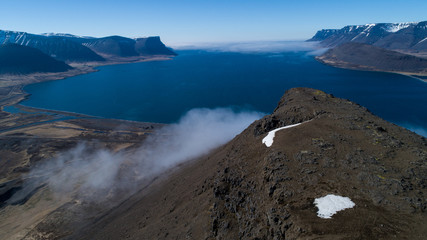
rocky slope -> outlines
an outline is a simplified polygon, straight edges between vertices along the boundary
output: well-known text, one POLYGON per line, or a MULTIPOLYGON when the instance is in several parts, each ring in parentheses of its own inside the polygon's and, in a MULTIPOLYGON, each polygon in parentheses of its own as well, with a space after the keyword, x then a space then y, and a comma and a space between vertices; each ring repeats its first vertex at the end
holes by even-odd
MULTIPOLYGON (((80 119, 54 122, 46 121, 58 115, 23 114, 0 118, 1 125, 12 130, 0 133, 2 162, 0 192, 0 236, 6 239, 103 239, 423 239, 426 235, 427 139, 379 118, 361 106, 314 89, 298 88, 287 91, 272 114, 256 121, 227 144, 199 158, 183 164, 151 181, 137 184, 139 191, 117 191, 121 186, 112 186, 93 192, 82 192, 83 195, 94 195, 107 201, 93 202, 80 195, 64 193, 58 199, 45 183, 34 180, 41 176, 35 175, 27 183, 38 184, 25 196, 14 196, 26 186, 20 177, 34 166, 76 145, 85 138, 93 149, 100 145, 126 154, 134 151, 147 134, 155 134, 151 125, 95 119, 80 119), (334 194, 350 198, 357 206, 339 212, 330 219, 318 218, 314 200, 329 194, 334 194), (271 130, 296 123, 303 123, 294 127, 277 131, 272 146, 268 147, 261 142, 271 130), (39 125, 24 124, 21 128, 15 128, 16 117, 31 121, 35 116, 40 118, 39 125)), ((133 164, 127 161, 120 167, 125 175, 120 176, 136 182, 133 164)))
POLYGON ((63 72, 73 68, 70 66, 49 56, 34 48, 19 45, 15 44, 7 44, 3 45, 0 45, 0 74, 25 74, 45 72, 63 72))
MULTIPOLYGON (((423 239, 427 233, 426 221, 427 139, 372 115, 368 110, 356 104, 313 89, 298 88, 287 91, 273 113, 255 122, 226 145, 177 169, 167 178, 163 177, 100 217, 96 218, 81 231, 68 230, 68 238, 76 239, 285 239, 423 239), (318 218, 313 200, 328 194, 335 194, 348 197, 357 205, 353 208, 339 212, 330 219, 318 218), (287 125, 302 122, 301 125, 277 132, 271 147, 262 144, 262 140, 270 130, 287 125)), ((41 222, 27 237, 48 236, 64 236, 57 232, 61 224, 59 214, 41 222)))
POLYGON ((324 63, 339 67, 347 68, 351 69, 368 70, 381 71, 402 72, 412 73, 427 74, 427 59, 422 58, 393 51, 384 49, 371 45, 353 42, 347 42, 329 50, 320 56, 316 57, 316 59, 324 63))
POLYGON ((328 47, 334 47, 346 42, 354 42, 370 44, 376 46, 387 49, 403 51, 415 53, 427 53, 427 21, 422 22, 414 23, 399 23, 395 24, 391 23, 384 23, 360 25, 352 25, 344 27, 341 29, 324 29, 317 32, 314 37, 308 41, 320 41, 323 46, 328 47))

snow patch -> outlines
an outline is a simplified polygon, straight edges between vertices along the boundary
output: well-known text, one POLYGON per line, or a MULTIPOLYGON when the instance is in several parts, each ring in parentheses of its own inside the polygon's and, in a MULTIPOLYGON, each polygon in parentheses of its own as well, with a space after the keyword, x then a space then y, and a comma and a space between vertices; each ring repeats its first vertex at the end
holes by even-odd
POLYGON ((262 139, 262 143, 269 147, 273 144, 273 142, 275 135, 276 132, 281 130, 294 127, 306 122, 301 122, 303 123, 299 123, 278 128, 269 132, 267 136, 262 139))
POLYGON ((319 198, 314 199, 314 203, 318 209, 319 209, 317 213, 318 217, 326 219, 330 219, 331 217, 339 211, 346 209, 353 208, 355 205, 355 203, 351 201, 351 199, 347 197, 337 196, 338 195, 329 194, 329 195, 319 198))
POLYGON ((388 32, 390 32, 394 33, 406 28, 410 26, 416 24, 414 23, 398 23, 394 24, 390 24, 384 29, 388 32))
POLYGON ((418 43, 418 44, 423 42, 427 40, 427 37, 425 38, 419 42, 418 43))

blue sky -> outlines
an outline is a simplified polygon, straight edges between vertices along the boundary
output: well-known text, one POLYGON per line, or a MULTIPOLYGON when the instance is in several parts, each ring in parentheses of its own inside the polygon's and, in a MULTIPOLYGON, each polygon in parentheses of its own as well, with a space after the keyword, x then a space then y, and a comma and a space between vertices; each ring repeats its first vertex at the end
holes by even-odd
POLYGON ((228 0, 104 0, 24 0, 16 1, 0 0, 0 29, 22 31, 34 33, 56 32, 99 37, 113 35, 120 35, 130 37, 137 37, 159 35, 166 44, 171 45, 187 44, 201 42, 224 42, 309 39, 318 30, 324 28, 340 28, 346 25, 351 25, 382 22, 413 22, 427 20, 427 0, 397 0, 393 1, 373 0, 346 1, 342 0, 228 0))

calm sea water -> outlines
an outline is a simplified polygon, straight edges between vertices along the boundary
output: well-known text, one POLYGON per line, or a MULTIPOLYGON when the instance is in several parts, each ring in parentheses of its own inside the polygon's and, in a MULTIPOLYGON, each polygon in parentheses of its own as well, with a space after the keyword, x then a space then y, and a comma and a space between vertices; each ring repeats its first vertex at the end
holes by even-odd
POLYGON ((98 72, 78 76, 62 80, 27 85, 24 89, 32 96, 21 104, 34 107, 74 112, 110 118, 167 123, 175 122, 187 111, 193 108, 232 107, 236 109, 254 110, 268 113, 272 112, 280 98, 287 89, 294 87, 310 87, 320 89, 336 96, 352 100, 366 107, 372 112, 390 121, 415 131, 423 135, 427 135, 427 84, 418 80, 395 74, 346 70, 330 67, 319 63, 305 52, 267 53, 252 54, 221 52, 193 51, 180 51, 178 56, 172 60, 106 66, 100 67, 98 72))

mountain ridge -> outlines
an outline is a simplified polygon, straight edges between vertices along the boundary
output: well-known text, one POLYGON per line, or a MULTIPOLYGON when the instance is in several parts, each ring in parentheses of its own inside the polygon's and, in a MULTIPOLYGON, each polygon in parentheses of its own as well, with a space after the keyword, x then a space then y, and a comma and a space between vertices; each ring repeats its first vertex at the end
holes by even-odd
POLYGON ((176 54, 162 43, 159 36, 134 39, 118 36, 112 36, 100 38, 88 37, 84 37, 63 33, 59 34, 51 33, 38 35, 22 32, 0 30, 0 44, 12 43, 32 47, 40 50, 46 54, 59 60, 69 62, 104 62, 110 57, 118 57, 122 58, 140 56, 166 55, 175 56, 176 54))
POLYGON ((29 74, 33 73, 54 72, 63 72, 72 69, 72 67, 45 54, 39 50, 34 48, 20 45, 16 44, 5 44, 0 46, 0 74, 29 74))
POLYGON ((47 36, 32 34, 24 32, 4 31, 0 29, 0 44, 11 43, 35 48, 40 50, 44 53, 61 61, 76 62, 104 61, 106 60, 88 48, 76 42, 71 40, 67 37, 53 36, 47 36))
POLYGON ((327 47, 335 47, 346 42, 356 42, 370 44, 375 46, 392 50, 398 50, 416 53, 420 52, 425 54, 427 51, 427 21, 420 21, 422 22, 404 23, 382 23, 359 25, 349 25, 339 29, 323 29, 317 32, 312 38, 306 41, 320 41, 321 45, 327 47))

